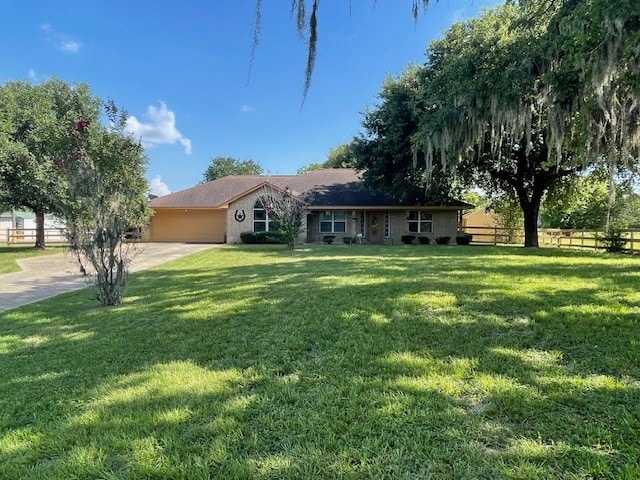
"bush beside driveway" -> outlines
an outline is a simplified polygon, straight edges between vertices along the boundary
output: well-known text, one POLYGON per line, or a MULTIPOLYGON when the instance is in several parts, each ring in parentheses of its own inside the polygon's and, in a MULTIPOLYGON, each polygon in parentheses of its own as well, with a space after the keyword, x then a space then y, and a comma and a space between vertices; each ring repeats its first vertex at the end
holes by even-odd
MULTIPOLYGON (((48 298, 66 292, 83 288, 87 286, 85 278, 81 276, 76 261, 70 253, 55 253, 57 254, 18 259, 17 261, 22 271, 5 274, 0 276, 0 311, 7 310, 48 298)), ((209 244, 158 243, 140 243, 139 249, 131 264, 131 272, 143 270, 214 246, 209 244)))

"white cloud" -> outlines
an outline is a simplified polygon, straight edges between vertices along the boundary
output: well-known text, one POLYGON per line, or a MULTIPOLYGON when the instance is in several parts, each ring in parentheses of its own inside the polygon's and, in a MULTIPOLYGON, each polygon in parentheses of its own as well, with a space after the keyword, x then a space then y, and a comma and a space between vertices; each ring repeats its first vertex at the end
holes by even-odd
POLYGON ((38 78, 36 73, 34 69, 32 67, 28 72, 28 78, 33 81, 37 81, 38 78))
POLYGON ((167 108, 167 105, 161 101, 159 109, 153 105, 149 106, 145 116, 149 118, 149 122, 141 122, 134 116, 129 116, 126 122, 126 130, 142 141, 145 146, 150 147, 161 144, 171 144, 180 143, 184 148, 186 154, 191 154, 191 140, 187 138, 177 130, 176 125, 175 113, 167 108))
POLYGON ((75 54, 79 52, 83 45, 81 42, 64 33, 56 31, 51 24, 46 23, 41 25, 41 29, 46 35, 47 41, 53 44, 56 48, 65 53, 75 54))
POLYGON ((171 191, 167 185, 162 181, 160 175, 157 175, 151 179, 149 183, 149 192, 154 195, 161 196, 167 195, 171 193, 171 191))
POLYGON ((68 41, 62 41, 59 43, 59 47, 63 52, 68 53, 77 53, 81 48, 82 47, 82 43, 76 41, 70 40, 66 40, 68 41))
POLYGON ((256 112, 256 109, 254 107, 247 105, 242 105, 240 109, 242 113, 251 113, 256 112))

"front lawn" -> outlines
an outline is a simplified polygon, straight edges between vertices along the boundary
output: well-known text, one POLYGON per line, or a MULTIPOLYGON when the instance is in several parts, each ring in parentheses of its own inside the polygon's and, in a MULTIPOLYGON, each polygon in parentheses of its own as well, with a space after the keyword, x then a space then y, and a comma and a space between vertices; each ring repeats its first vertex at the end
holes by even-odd
POLYGON ((224 247, 209 250, 133 276, 125 305, 107 310, 97 307, 87 289, 0 314, 0 478, 206 479, 210 478, 535 479, 640 478, 640 258, 550 249, 534 251, 506 247, 368 246, 315 246, 291 253, 280 247, 224 247))
POLYGON ((20 271, 21 269, 16 260, 38 256, 55 254, 63 251, 63 247, 48 247, 45 249, 36 249, 32 246, 16 245, 12 246, 0 246, 0 274, 10 273, 20 271))

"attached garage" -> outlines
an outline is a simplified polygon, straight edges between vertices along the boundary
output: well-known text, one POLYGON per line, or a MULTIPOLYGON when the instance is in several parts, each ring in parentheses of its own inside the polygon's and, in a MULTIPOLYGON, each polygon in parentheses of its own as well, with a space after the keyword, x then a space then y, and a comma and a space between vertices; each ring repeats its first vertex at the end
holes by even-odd
POLYGON ((225 243, 226 209, 189 209, 155 208, 155 213, 151 221, 151 241, 158 242, 187 242, 210 243, 225 243))

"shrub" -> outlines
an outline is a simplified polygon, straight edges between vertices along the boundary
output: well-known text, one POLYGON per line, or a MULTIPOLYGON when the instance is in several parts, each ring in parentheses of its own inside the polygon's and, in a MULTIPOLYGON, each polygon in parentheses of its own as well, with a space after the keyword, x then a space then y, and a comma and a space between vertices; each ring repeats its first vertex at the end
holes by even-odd
POLYGON ((354 244, 356 243, 354 238, 350 237, 343 237, 343 240, 344 244, 354 244))
POLYGON ((276 231, 274 232, 255 232, 247 231, 240 234, 241 241, 245 244, 281 244, 286 243, 285 235, 281 232, 276 231))
POLYGON ((447 236, 439 236, 441 237, 436 237, 435 242, 439 245, 448 245, 450 240, 451 240, 451 237, 447 236))
POLYGON ((459 245, 469 245, 472 239, 472 235, 467 234, 463 234, 455 237, 456 243, 459 245))
POLYGON ((615 253, 619 253, 623 251, 627 241, 624 235, 623 226, 616 223, 612 223, 605 232, 604 237, 602 237, 603 245, 604 249, 608 252, 615 253))
POLYGON ((275 231, 273 232, 269 232, 265 234, 264 243, 271 244, 288 244, 289 235, 285 232, 281 231, 275 231))
POLYGON ((419 244, 426 245, 430 244, 430 238, 428 237, 418 237, 419 244))
POLYGON ((256 234, 253 232, 244 232, 240 233, 240 236, 242 243, 247 244, 254 244, 258 243, 257 241, 256 234))
POLYGON ((323 242, 327 244, 332 244, 335 239, 335 236, 333 235, 325 235, 327 236, 323 236, 323 242))
POLYGON ((413 235, 402 235, 401 237, 401 241, 406 245, 412 244, 416 237, 413 235))

